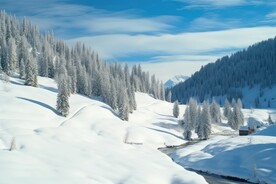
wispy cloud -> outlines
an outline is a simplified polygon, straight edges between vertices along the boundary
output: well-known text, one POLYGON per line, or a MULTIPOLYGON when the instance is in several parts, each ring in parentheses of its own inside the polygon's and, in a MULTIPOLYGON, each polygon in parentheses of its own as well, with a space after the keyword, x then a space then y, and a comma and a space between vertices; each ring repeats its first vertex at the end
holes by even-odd
POLYGON ((213 9, 229 7, 246 5, 253 4, 260 4, 265 2, 261 0, 173 0, 176 1, 181 2, 185 4, 185 8, 209 8, 213 9))
POLYGON ((275 19, 276 17, 276 12, 272 12, 266 15, 267 20, 268 19, 275 19))
POLYGON ((163 33, 173 28, 174 28, 173 23, 178 22, 180 18, 176 16, 163 16, 145 17, 141 17, 128 10, 117 12, 112 12, 96 8, 89 6, 65 3, 59 0, 50 0, 45 3, 43 3, 32 0, 17 1, 13 0, 0 0, 4 2, 4 6, 9 11, 15 11, 20 14, 26 16, 39 26, 40 29, 45 30, 49 30, 53 29, 64 37, 75 35, 71 32, 76 31, 83 35, 101 34, 130 33, 128 34, 147 33, 153 34, 156 33, 163 33))
POLYGON ((256 42, 275 36, 276 27, 254 27, 252 28, 247 28, 233 29, 218 31, 200 32, 190 33, 170 34, 148 35, 142 34, 138 35, 116 34, 103 35, 88 37, 82 37, 68 40, 68 42, 73 42, 80 41, 89 44, 105 57, 109 59, 114 59, 129 56, 133 54, 137 55, 149 53, 157 55, 161 53, 164 55, 200 55, 207 52, 213 53, 219 50, 229 49, 234 50, 244 48, 256 42))
POLYGON ((217 30, 228 29, 233 28, 240 27, 241 23, 240 20, 234 19, 226 19, 224 18, 223 20, 218 18, 217 16, 208 16, 208 15, 204 17, 199 17, 193 20, 191 23, 189 27, 190 30, 195 31, 200 31, 217 30))

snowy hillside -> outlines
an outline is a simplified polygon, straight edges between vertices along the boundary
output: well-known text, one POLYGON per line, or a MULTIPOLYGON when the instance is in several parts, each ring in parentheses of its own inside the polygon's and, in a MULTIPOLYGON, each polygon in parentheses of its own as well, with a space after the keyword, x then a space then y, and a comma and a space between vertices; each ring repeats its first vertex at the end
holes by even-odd
POLYGON ((170 158, 160 152, 156 148, 166 145, 176 145, 184 142, 175 119, 171 116, 172 104, 156 100, 145 94, 137 93, 136 97, 138 108, 130 117, 130 121, 126 122, 119 119, 110 107, 96 99, 90 99, 80 95, 70 95, 70 115, 66 118, 57 115, 55 109, 57 92, 56 83, 52 79, 38 77, 39 88, 31 87, 22 85, 23 81, 13 78, 9 84, 0 80, 0 168, 1 172, 0 183, 5 184, 34 184, 38 183, 43 184, 61 184, 80 183, 85 184, 108 183, 131 183, 135 184, 146 183, 156 183, 163 184, 174 183, 201 184, 206 183, 203 177, 191 172, 172 162, 170 158), (15 139, 15 151, 9 151, 12 139, 15 139))
MULTIPOLYGON (((254 134, 247 136, 220 136, 222 135, 214 136, 208 140, 178 150, 171 154, 173 160, 181 165, 185 168, 202 171, 223 176, 227 176, 244 179, 256 183, 265 183, 272 184, 276 183, 276 129, 275 125, 263 127, 254 134)), ((252 117, 258 120, 258 121, 266 123, 268 111, 273 117, 274 122, 275 120, 275 111, 259 110, 252 111, 248 110, 244 110, 245 119, 252 117)))
MULTIPOLYGON (((262 89, 261 90, 259 85, 256 85, 252 87, 246 87, 237 89, 242 92, 241 93, 243 97, 242 99, 243 107, 249 109, 251 108, 274 109, 276 108, 276 85, 272 85, 271 88, 266 88, 262 89)), ((225 95, 223 96, 214 96, 217 102, 220 102, 222 106, 226 97, 225 95)), ((210 96, 207 97, 211 100, 210 96)))
POLYGON ((188 76, 181 75, 177 75, 172 78, 168 80, 164 83, 165 88, 170 88, 180 83, 181 82, 183 82, 189 78, 188 76))

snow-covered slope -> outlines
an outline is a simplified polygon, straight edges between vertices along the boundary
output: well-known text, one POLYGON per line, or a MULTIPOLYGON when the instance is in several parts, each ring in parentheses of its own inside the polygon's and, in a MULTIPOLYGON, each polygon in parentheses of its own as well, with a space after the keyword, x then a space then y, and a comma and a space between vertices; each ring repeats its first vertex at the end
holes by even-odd
POLYGON ((170 88, 180 83, 181 82, 183 82, 189 78, 188 76, 181 75, 177 75, 172 78, 168 80, 164 83, 165 88, 170 88))
MULTIPOLYGON (((256 85, 252 87, 237 88, 241 91, 242 95, 242 101, 244 108, 249 108, 247 109, 254 108, 270 109, 269 108, 275 109, 276 107, 276 85, 272 85, 271 88, 265 88, 261 90, 259 85, 256 85)), ((223 104, 226 97, 225 95, 223 96, 215 96, 216 101, 221 103, 223 106, 223 104)), ((209 96, 207 97, 210 99, 211 99, 209 96)))
POLYGON ((80 95, 70 95, 70 115, 66 118, 57 115, 55 109, 57 91, 55 82, 46 78, 38 78, 39 88, 23 86, 21 80, 12 78, 10 84, 6 84, 0 81, 0 167, 1 173, 0 184, 13 184, 17 183, 26 184, 38 183, 43 184, 69 184, 74 183, 91 184, 104 183, 108 184, 115 183, 138 184, 143 183, 157 183, 161 184, 174 183, 202 184, 206 183, 203 177, 191 172, 172 162, 170 158, 160 152, 156 148, 162 146, 183 143, 175 118, 171 117, 172 104, 155 100, 146 94, 136 93, 138 108, 130 117, 130 122, 125 122, 120 120, 109 106, 95 99, 90 99, 80 95), (15 138, 16 151, 8 151, 12 138, 15 138))
MULTIPOLYGON (((252 182, 273 184, 276 183, 276 125, 263 127, 254 134, 247 136, 214 136, 209 140, 200 142, 200 143, 192 145, 176 151, 171 155, 174 161, 186 168, 188 168, 225 176, 230 176, 244 179, 252 182)), ((275 120, 275 111, 261 110, 244 110, 245 119, 252 117, 257 120, 265 123, 269 112, 273 117, 274 122, 275 120)))

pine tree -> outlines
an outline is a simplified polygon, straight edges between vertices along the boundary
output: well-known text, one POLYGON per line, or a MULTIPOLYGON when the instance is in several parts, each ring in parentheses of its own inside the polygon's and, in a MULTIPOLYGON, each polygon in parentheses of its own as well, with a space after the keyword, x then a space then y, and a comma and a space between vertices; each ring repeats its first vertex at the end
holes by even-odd
POLYGON ((195 128, 195 133, 198 134, 199 130, 200 127, 199 127, 201 120, 201 112, 202 114, 201 108, 199 105, 197 109, 197 114, 195 127, 194 130, 195 128))
POLYGON ((271 125, 273 124, 273 122, 270 115, 269 114, 268 120, 268 124, 271 125))
POLYGON ((21 79, 24 79, 25 77, 25 64, 23 59, 21 59, 19 67, 19 74, 21 79))
POLYGON ((242 109, 243 107, 243 106, 242 102, 240 98, 238 98, 237 102, 238 108, 242 109))
POLYGON ((169 90, 167 95, 166 100, 169 102, 171 102, 171 96, 172 98, 171 90, 169 90))
POLYGON ((178 118, 179 114, 179 105, 178 101, 176 101, 174 102, 173 111, 173 116, 176 118, 178 118))
POLYGON ((126 90, 122 87, 121 89, 120 87, 119 100, 118 98, 119 103, 118 104, 119 112, 119 116, 122 120, 127 121, 129 120, 129 107, 128 100, 129 102, 126 90))
POLYGON ((183 135, 186 140, 191 140, 192 132, 191 132, 193 129, 193 125, 191 119, 190 112, 190 108, 187 106, 185 110, 184 117, 184 121, 182 126, 183 126, 184 131, 183 135))
POLYGON ((27 61, 26 59, 25 75, 26 73, 25 81, 25 85, 36 87, 37 85, 37 69, 35 61, 31 54, 28 54, 27 61))
POLYGON ((14 38, 10 38, 8 42, 8 53, 7 51, 8 56, 7 56, 9 64, 8 65, 8 74, 12 73, 13 72, 14 72, 18 65, 17 58, 18 60, 17 56, 16 45, 14 38))
POLYGON ((244 117, 240 107, 238 104, 236 104, 230 114, 228 120, 228 124, 232 129, 237 130, 238 130, 240 126, 244 124, 244 117))
POLYGON ((197 107, 198 109, 197 101, 195 99, 191 98, 189 100, 188 106, 189 104, 190 112, 191 122, 194 129, 196 125, 197 115, 198 117, 197 107))
POLYGON ((219 105, 217 104, 214 98, 213 97, 212 103, 210 107, 210 111, 212 119, 212 122, 215 123, 221 123, 221 114, 219 105))
POLYGON ((231 106, 228 100, 227 99, 226 97, 224 104, 223 113, 223 115, 227 118, 229 118, 229 116, 231 112, 231 106))
POLYGON ((110 100, 109 104, 113 110, 115 110, 119 107, 117 105, 117 101, 118 95, 115 87, 115 83, 113 79, 111 79, 111 84, 110 93, 111 97, 110 95, 110 100))
POLYGON ((202 139, 206 139, 204 140, 208 139, 211 133, 211 117, 210 113, 209 106, 208 102, 205 101, 203 104, 203 107, 202 112, 200 116, 201 117, 200 120, 199 124, 198 133, 197 133, 199 138, 202 139))
POLYGON ((67 82, 68 80, 66 75, 62 74, 63 75, 59 75, 58 84, 58 88, 57 103, 56 107, 59 114, 60 114, 65 117, 69 114, 69 109, 70 107, 69 102, 68 87, 69 89, 67 82))

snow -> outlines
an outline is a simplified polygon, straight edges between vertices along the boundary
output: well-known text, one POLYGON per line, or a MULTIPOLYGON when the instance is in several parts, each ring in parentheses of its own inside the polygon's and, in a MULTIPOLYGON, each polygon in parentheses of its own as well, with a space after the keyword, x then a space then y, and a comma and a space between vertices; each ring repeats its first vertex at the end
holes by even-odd
MULTIPOLYGON (((238 136, 234 135, 228 136, 212 136, 211 139, 197 143, 175 151, 170 155, 175 162, 180 164, 185 168, 202 171, 218 175, 235 177, 258 183, 267 183, 272 184, 276 183, 276 125, 266 126, 260 128, 257 132, 248 136, 238 136)), ((266 121, 268 110, 254 110, 254 112, 250 112, 249 110, 244 110, 245 118, 250 120, 258 115, 258 119, 266 121)))
MULTIPOLYGON (((92 99, 79 95, 70 95, 70 115, 66 118, 57 115, 55 109, 57 92, 56 83, 52 79, 38 77, 39 88, 24 86, 22 80, 13 77, 8 85, 0 81, 0 168, 1 172, 0 183, 5 184, 21 183, 26 184, 38 183, 67 184, 80 183, 84 184, 111 183, 126 183, 130 184, 147 183, 158 183, 162 184, 175 183, 202 184, 206 183, 203 177, 193 172, 188 171, 171 161, 169 157, 157 150, 157 148, 166 145, 175 145, 184 143, 176 119, 171 116, 173 104, 156 100, 146 94, 136 93, 136 97, 138 108, 130 117, 130 122, 121 121, 110 107, 97 99, 92 99), (13 137, 17 149, 13 151, 8 151, 13 137)), ((182 105, 180 115, 185 111, 182 105)))

